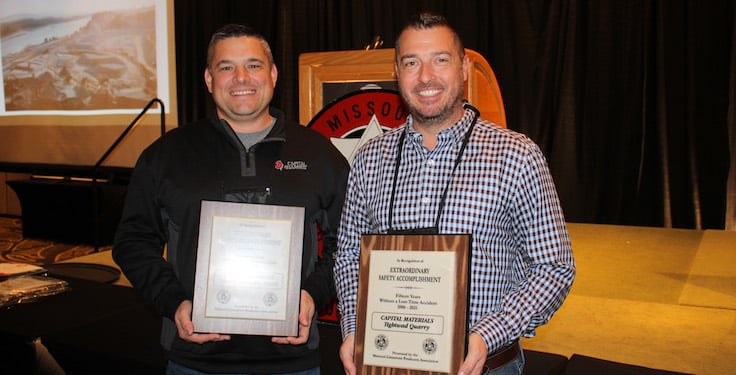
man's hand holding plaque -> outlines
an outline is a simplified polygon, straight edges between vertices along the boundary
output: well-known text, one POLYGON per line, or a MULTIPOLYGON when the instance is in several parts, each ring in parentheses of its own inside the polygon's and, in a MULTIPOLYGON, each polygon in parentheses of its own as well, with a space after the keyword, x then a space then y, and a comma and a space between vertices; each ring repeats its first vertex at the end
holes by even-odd
POLYGON ((355 362, 359 374, 367 374, 376 369, 387 375, 394 373, 411 374, 425 374, 456 373, 463 361, 466 341, 467 274, 470 239, 469 235, 363 235, 361 247, 361 264, 359 280, 357 327, 355 338, 355 362))

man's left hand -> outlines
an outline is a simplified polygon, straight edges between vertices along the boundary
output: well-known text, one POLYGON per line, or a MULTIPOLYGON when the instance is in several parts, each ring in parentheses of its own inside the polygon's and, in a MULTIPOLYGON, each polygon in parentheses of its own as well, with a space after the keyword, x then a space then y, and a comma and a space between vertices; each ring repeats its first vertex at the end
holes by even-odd
POLYGON ((301 290, 301 294, 299 316, 299 323, 298 336, 294 337, 293 336, 287 337, 273 337, 271 342, 279 344, 285 344, 298 345, 306 343, 308 339, 313 316, 315 313, 315 302, 306 290, 301 290))
POLYGON ((466 357, 458 372, 458 375, 481 375, 488 354, 486 345, 480 335, 476 333, 470 333, 468 340, 468 352, 466 357))

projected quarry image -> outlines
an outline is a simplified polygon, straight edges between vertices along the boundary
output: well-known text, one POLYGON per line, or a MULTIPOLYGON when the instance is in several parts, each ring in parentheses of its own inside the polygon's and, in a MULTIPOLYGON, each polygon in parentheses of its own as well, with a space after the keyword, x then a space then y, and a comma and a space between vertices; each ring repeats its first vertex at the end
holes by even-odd
POLYGON ((49 16, 18 14, 2 18, 0 46, 2 54, 2 71, 5 111, 86 110, 99 110, 140 108, 157 95, 156 26, 155 6, 148 6, 83 13, 49 16))

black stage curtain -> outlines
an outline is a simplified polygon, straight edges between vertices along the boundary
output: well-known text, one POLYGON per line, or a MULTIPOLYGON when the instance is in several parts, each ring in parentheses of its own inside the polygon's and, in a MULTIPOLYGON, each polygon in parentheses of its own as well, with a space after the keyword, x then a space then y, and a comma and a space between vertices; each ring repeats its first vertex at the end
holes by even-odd
POLYGON ((219 0, 208 1, 180 0, 175 1, 178 104, 182 124, 211 113, 213 107, 202 78, 209 35, 225 22, 249 23, 270 40, 280 74, 274 105, 284 109, 291 118, 298 119, 298 56, 305 52, 362 49, 380 35, 389 49, 408 14, 424 9, 442 12, 457 28, 468 47, 484 55, 493 68, 502 90, 509 128, 525 133, 539 143, 548 158, 568 221, 592 223, 706 229, 711 228, 736 229, 735 123, 736 89, 736 2, 729 0, 595 0, 500 0, 496 1, 364 0, 263 0, 259 1, 219 0))

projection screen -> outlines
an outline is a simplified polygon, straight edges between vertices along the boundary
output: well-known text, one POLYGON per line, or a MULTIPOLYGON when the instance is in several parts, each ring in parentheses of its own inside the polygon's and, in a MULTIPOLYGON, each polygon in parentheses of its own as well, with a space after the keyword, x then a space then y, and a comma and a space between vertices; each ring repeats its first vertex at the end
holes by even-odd
POLYGON ((2 0, 0 4, 0 50, 2 61, 0 100, 0 163, 19 163, 94 166, 126 128, 151 101, 156 102, 141 119, 139 123, 101 165, 106 166, 132 167, 143 148, 160 136, 161 115, 158 100, 164 103, 167 130, 177 125, 175 83, 173 12, 173 0, 2 0))

